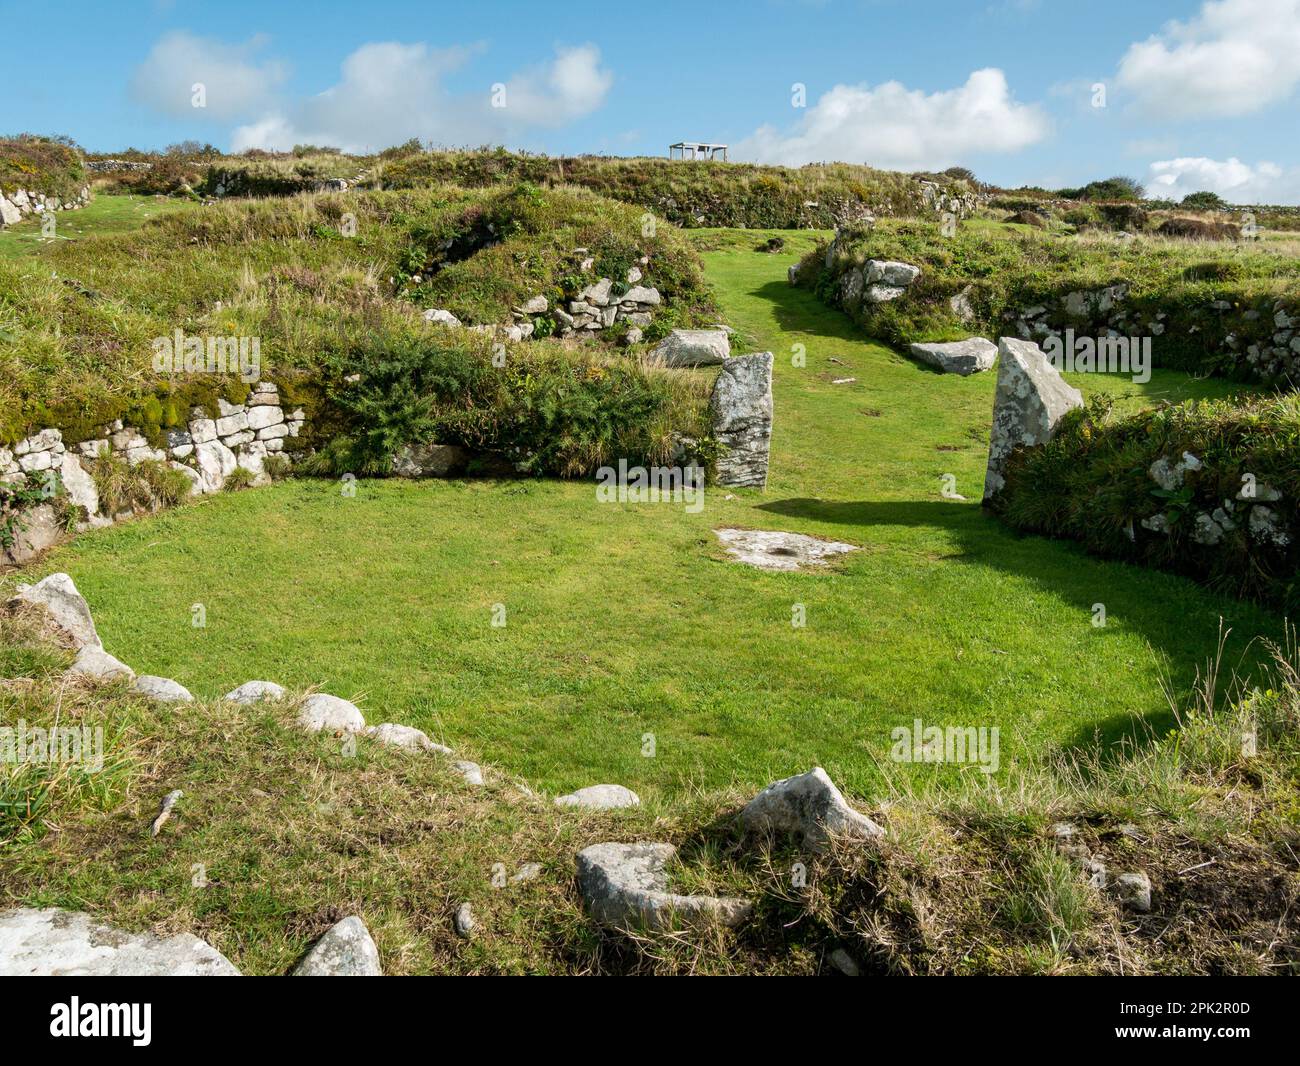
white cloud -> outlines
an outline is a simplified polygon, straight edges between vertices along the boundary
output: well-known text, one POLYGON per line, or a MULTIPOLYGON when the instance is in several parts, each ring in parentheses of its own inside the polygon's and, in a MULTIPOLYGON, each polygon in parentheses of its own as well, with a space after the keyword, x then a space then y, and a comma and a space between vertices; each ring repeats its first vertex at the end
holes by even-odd
POLYGON ((274 92, 287 75, 286 66, 273 59, 258 60, 257 55, 266 45, 266 39, 258 35, 245 43, 232 45, 180 31, 167 34, 159 39, 135 72, 131 87, 135 98, 163 113, 178 117, 206 117, 216 120, 231 120, 243 117, 266 105, 274 92), (194 107, 194 87, 202 84, 207 106, 194 107))
POLYGON ((443 145, 477 144, 503 140, 531 128, 560 126, 595 110, 603 103, 614 77, 600 65, 600 51, 592 45, 557 49, 553 61, 505 80, 504 107, 493 107, 489 83, 478 93, 454 94, 445 87, 446 76, 463 66, 478 49, 458 47, 434 50, 426 44, 367 43, 344 59, 339 83, 316 96, 274 109, 233 131, 232 150, 239 151, 254 147, 285 150, 300 142, 336 146, 352 152, 381 148, 414 137, 443 145))
POLYGON ((1241 204, 1300 204, 1300 168, 1285 169, 1271 162, 1262 161, 1252 166, 1234 157, 1222 161, 1204 157, 1184 157, 1150 163, 1147 182, 1148 196, 1178 200, 1192 192, 1204 190, 1217 193, 1229 202, 1241 204))
POLYGON ((1140 110, 1163 118, 1197 118, 1245 115, 1290 96, 1300 78, 1300 0, 1211 0, 1203 4, 1197 16, 1186 22, 1170 21, 1160 33, 1131 46, 1119 64, 1118 80, 1120 87, 1132 93, 1140 110))
POLYGON ((959 164, 977 154, 1017 151, 1042 139, 1049 131, 1049 122, 1037 106, 1019 104, 1013 99, 1002 70, 989 68, 973 72, 961 88, 927 94, 892 81, 875 87, 836 85, 808 109, 788 133, 766 124, 736 145, 735 158, 791 165, 820 161, 854 162, 895 169, 927 169, 959 164))

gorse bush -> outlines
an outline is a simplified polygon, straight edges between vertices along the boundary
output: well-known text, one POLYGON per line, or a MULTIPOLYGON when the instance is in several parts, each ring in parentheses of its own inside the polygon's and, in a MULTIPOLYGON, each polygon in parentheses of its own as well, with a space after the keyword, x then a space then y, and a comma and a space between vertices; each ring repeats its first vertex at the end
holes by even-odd
POLYGON ((0 138, 0 193, 13 193, 19 188, 44 194, 65 197, 75 194, 86 181, 82 155, 76 144, 66 138, 43 137, 30 134, 20 134, 15 136, 0 138))
POLYGON ((441 330, 420 338, 401 337, 336 358, 326 369, 329 404, 342 413, 340 427, 321 451, 307 460, 306 469, 313 473, 372 475, 389 473, 391 456, 404 446, 431 443, 453 444, 502 457, 521 473, 577 476, 620 458, 658 463, 670 456, 676 433, 704 435, 706 394, 702 385, 687 392, 669 386, 665 375, 651 374, 632 361, 579 356, 544 342, 513 348, 502 363, 486 338, 463 338, 441 330))
POLYGON ((1007 468, 1005 489, 994 499, 994 508, 1016 529, 1078 540, 1092 553, 1191 575, 1216 589, 1258 600, 1293 613, 1300 605, 1297 570, 1300 560, 1300 395, 1290 392, 1279 396, 1188 402, 1117 418, 1104 396, 1065 416, 1049 444, 1015 451, 1007 468))

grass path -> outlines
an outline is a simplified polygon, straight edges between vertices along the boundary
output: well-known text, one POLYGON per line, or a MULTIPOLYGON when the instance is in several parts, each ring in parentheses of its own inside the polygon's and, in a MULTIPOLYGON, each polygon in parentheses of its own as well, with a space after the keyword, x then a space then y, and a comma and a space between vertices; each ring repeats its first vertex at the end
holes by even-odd
MULTIPOLYGON (((922 786, 959 768, 890 764, 890 729, 913 722, 1001 727, 1003 766, 1046 748, 1120 736, 1138 719, 1167 724, 1161 672, 1182 688, 1213 649, 1221 615, 1234 627, 1233 655, 1278 620, 1179 578, 1089 559, 1070 544, 1014 536, 979 509, 994 375, 941 377, 855 335, 847 319, 784 283, 785 270, 813 237, 789 233, 786 255, 753 253, 764 233, 698 233, 726 317, 753 345, 776 353, 776 419, 771 480, 766 492, 713 490, 699 515, 673 505, 598 505, 590 482, 362 482, 354 500, 327 482, 302 481, 217 498, 86 537, 52 554, 32 576, 67 569, 89 598, 108 649, 143 672, 175 677, 201 695, 217 695, 252 677, 361 697, 369 720, 413 723, 462 750, 551 790, 616 780, 655 798, 698 786, 756 786, 820 762, 846 788, 870 796, 883 790, 886 773, 922 786), (832 572, 765 575, 724 561, 710 530, 723 524, 787 529, 845 540, 863 547, 832 572), (969 504, 941 498, 942 475, 952 474, 969 504), (1107 627, 1091 625, 1095 603, 1106 605, 1107 627), (795 344, 806 346, 806 367, 790 365, 795 344), (197 602, 206 609, 206 628, 190 626, 197 602), (494 604, 506 605, 506 626, 492 626, 494 604), (806 627, 790 625, 796 604, 806 611, 806 627)), ((1134 399, 1221 392, 1221 385, 1159 374, 1144 388, 1108 384, 1134 399)))

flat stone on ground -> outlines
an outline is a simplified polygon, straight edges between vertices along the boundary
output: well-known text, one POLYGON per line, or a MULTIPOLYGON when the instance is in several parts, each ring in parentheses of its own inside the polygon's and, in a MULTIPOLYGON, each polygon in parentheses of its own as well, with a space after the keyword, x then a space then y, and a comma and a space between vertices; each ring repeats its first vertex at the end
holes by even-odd
POLYGON ((336 731, 355 733, 363 731, 366 724, 361 711, 349 701, 324 693, 315 693, 304 700, 298 716, 299 724, 309 732, 336 731))
POLYGON ((675 846, 664 843, 622 843, 610 842, 589 846, 576 856, 578 884, 589 913, 598 924, 617 929, 662 931, 679 928, 735 927, 749 917, 753 906, 743 899, 694 895, 681 895, 669 892, 666 865, 675 855, 675 846))
POLYGON ((954 373, 964 376, 991 369, 995 362, 998 350, 997 345, 983 338, 974 337, 961 341, 940 343, 936 342, 913 343, 910 347, 911 356, 946 373, 954 373))
POLYGON ((857 546, 845 543, 825 540, 802 534, 777 531, 723 528, 713 530, 730 555, 740 562, 762 569, 776 571, 796 571, 806 567, 825 565, 828 558, 858 550, 857 546))
POLYGON ((256 680, 246 682, 225 695, 224 699, 229 702, 244 704, 249 704, 264 700, 277 700, 285 697, 287 691, 281 686, 272 682, 256 680))
POLYGON ((55 909, 17 908, 0 913, 0 976, 239 976, 237 969, 222 954, 202 940, 186 932, 163 940, 148 933, 131 933, 93 920, 84 913, 55 909))

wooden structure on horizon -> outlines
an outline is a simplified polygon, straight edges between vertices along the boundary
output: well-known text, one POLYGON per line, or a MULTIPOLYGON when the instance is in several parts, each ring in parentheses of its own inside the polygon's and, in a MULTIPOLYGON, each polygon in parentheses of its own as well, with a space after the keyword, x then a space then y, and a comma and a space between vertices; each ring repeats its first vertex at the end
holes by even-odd
POLYGON ((669 159, 716 160, 721 152, 721 161, 727 161, 727 152, 728 146, 724 144, 701 142, 678 142, 669 146, 669 159))

